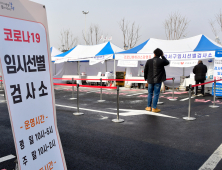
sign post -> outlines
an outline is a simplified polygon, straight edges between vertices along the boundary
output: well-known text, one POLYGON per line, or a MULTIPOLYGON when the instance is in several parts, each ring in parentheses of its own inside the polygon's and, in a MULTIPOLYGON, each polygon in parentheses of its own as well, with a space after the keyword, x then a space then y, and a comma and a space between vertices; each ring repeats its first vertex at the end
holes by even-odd
POLYGON ((31 170, 29 169, 43 170, 48 169, 63 170, 67 169, 62 147, 57 127, 55 104, 53 87, 50 64, 51 60, 49 47, 47 23, 45 7, 39 4, 25 0, 21 1, 13 0, 10 3, 6 0, 2 0, 4 4, 8 4, 12 8, 2 8, 0 11, 0 64, 2 72, 4 86, 7 99, 7 103, 10 117, 14 140, 19 167, 20 170, 31 170))

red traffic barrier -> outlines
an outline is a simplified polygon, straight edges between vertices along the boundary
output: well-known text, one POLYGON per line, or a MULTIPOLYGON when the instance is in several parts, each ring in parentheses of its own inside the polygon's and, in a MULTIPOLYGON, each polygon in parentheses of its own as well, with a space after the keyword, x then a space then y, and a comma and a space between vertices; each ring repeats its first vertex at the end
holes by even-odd
MULTIPOLYGON (((93 88, 97 88, 110 89, 117 89, 117 87, 111 87, 101 86, 97 86, 83 85, 78 85, 81 87, 86 87, 93 88)), ((72 86, 70 87, 74 86, 77 86, 77 84, 68 84, 56 83, 52 83, 55 85, 68 86, 72 86)))
MULTIPOLYGON (((211 83, 215 82, 213 81, 215 80, 204 83, 193 85, 191 86, 194 87, 199 86, 211 83)), ((218 80, 215 81, 221 81, 222 79, 218 80)))
MULTIPOLYGON (((101 79, 104 81, 145 81, 147 80, 141 79, 101 79)), ((73 78, 73 80, 91 80, 91 81, 95 80, 100 81, 100 79, 87 79, 73 78)), ((68 80, 72 80, 72 78, 52 78, 55 79, 59 79, 68 80)), ((173 78, 168 78, 165 80, 173 80, 173 78)))

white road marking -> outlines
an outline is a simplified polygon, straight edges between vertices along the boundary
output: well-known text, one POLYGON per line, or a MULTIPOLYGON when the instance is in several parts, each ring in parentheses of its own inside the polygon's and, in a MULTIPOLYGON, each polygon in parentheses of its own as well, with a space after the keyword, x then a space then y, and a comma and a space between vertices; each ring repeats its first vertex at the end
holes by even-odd
POLYGON ((155 113, 150 111, 142 110, 125 109, 119 109, 119 111, 124 111, 127 113, 120 113, 121 115, 126 116, 142 115, 144 114, 149 115, 164 117, 178 119, 177 117, 170 116, 159 113, 155 113))
POLYGON ((104 119, 108 119, 108 117, 101 116, 102 118, 101 117, 102 121, 104 119))
MULTIPOLYGON (((140 110, 124 109, 119 109, 120 113, 118 113, 122 116, 129 116, 144 115, 144 114, 146 115, 150 115, 164 117, 178 119, 178 118, 166 115, 159 113, 155 113, 144 110, 140 110)), ((98 110, 89 109, 83 108, 79 108, 80 110, 84 110, 89 111, 102 113, 114 115, 118 114, 115 112, 110 112, 98 110)), ((77 107, 62 105, 56 104, 56 106, 70 108, 77 109, 77 107)), ((117 110, 115 109, 109 108, 112 110, 117 110)), ((108 107, 107 109, 109 109, 108 107)))
POLYGON ((222 143, 217 149, 209 158, 199 169, 200 170, 213 170, 220 161, 222 158, 222 143))
POLYGON ((0 163, 14 158, 16 157, 13 155, 10 155, 0 158, 0 163))
POLYGON ((145 93, 146 92, 142 93, 138 93, 130 95, 125 95, 128 96, 133 96, 143 94, 147 94, 147 92, 145 93))
POLYGON ((184 98, 184 99, 179 100, 181 101, 185 101, 190 99, 188 98, 184 98))
MULTIPOLYGON (((184 98, 184 99, 179 100, 181 101, 185 101, 190 99, 188 98, 184 98)), ((191 96, 191 98, 195 98, 197 96, 191 96)))
POLYGON ((78 98, 69 98, 70 100, 74 100, 78 98))

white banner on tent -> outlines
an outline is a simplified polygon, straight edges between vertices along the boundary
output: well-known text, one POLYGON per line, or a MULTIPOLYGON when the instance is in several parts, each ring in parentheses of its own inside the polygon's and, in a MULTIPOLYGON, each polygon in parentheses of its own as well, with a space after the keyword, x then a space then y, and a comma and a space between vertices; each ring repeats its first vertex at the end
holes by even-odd
POLYGON ((128 60, 130 61, 126 60, 118 60, 118 65, 116 66, 123 67, 138 67, 138 61, 132 61, 128 60))
MULTIPOLYGON (((67 62, 68 59, 66 58, 64 58, 60 57, 62 58, 57 59, 59 58, 55 59, 55 64, 64 63, 62 62, 67 62)), ((55 57, 54 56, 54 58, 55 58, 55 57)))
POLYGON ((214 62, 214 79, 218 80, 221 79, 222 79, 222 57, 215 57, 214 62))
POLYGON ((89 63, 89 65, 93 65, 98 63, 102 63, 103 64, 105 60, 108 60, 113 58, 113 54, 109 55, 101 56, 96 56, 92 58, 90 58, 89 63))
POLYGON ((170 61, 170 67, 190 67, 194 66, 198 64, 198 60, 184 60, 182 61, 170 61))
MULTIPOLYGON (((202 52, 192 52, 176 53, 164 53, 164 56, 169 60, 196 60, 205 59, 214 58, 215 56, 215 51, 204 51, 202 52)), ((116 54, 115 57, 116 60, 146 60, 150 59, 154 57, 154 54, 149 53, 151 54, 116 54)))
POLYGON ((3 74, 4 84, 7 100, 8 107, 12 128, 19 165, 19 170, 27 170, 36 169, 40 170, 47 169, 63 170, 67 169, 59 136, 56 123, 56 114, 54 104, 53 87, 51 79, 50 63, 51 59, 50 52, 48 51, 47 34, 44 26, 40 23, 0 16, 0 44, 1 48, 0 53, 0 61, 3 74))

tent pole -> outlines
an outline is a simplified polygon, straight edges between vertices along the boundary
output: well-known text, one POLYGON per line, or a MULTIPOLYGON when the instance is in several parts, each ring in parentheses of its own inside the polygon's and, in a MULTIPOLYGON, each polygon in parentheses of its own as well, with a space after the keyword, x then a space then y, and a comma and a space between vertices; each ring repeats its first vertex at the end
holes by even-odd
MULTIPOLYGON (((114 79, 116 79, 116 71, 115 58, 114 61, 114 79)), ((116 86, 116 81, 114 81, 114 85, 116 86)))
POLYGON ((54 61, 55 67, 55 76, 56 74, 56 63, 54 61))
POLYGON ((79 64, 79 60, 78 63, 78 75, 80 76, 79 64))
POLYGON ((105 60, 106 71, 107 73, 107 60, 105 60))
POLYGON ((183 77, 185 74, 185 68, 183 66, 183 77))

